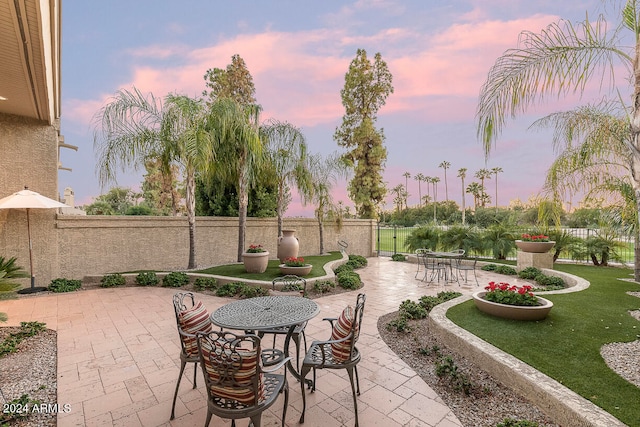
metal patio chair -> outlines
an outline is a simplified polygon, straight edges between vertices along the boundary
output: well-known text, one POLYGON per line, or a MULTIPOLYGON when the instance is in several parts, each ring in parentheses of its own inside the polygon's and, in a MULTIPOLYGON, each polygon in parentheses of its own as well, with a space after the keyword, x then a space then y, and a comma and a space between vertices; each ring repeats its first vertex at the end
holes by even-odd
POLYGON ((209 426, 213 415, 226 419, 232 419, 232 427, 235 427, 235 419, 250 418, 252 427, 261 427, 262 413, 274 404, 282 391, 284 395, 284 401, 281 424, 284 427, 288 404, 289 392, 285 368, 283 374, 274 374, 273 372, 283 367, 290 359, 285 359, 267 369, 263 367, 261 353, 261 339, 255 334, 239 335, 226 331, 213 331, 206 334, 197 334, 197 345, 207 391, 207 415, 204 427, 209 426))
POLYGON ((181 349, 180 356, 181 365, 172 403, 171 420, 175 419, 175 406, 179 388, 185 369, 187 363, 194 363, 193 389, 197 387, 196 379, 197 369, 197 365, 200 359, 198 353, 196 335, 199 332, 209 332, 211 329, 209 314, 200 301, 196 302, 194 298, 194 294, 190 292, 178 292, 173 297, 173 303, 177 327, 180 338, 181 349))
POLYGON ((356 346, 361 329, 361 324, 366 298, 366 294, 358 294, 355 309, 351 305, 345 308, 339 318, 324 318, 331 323, 332 330, 330 339, 326 341, 314 341, 304 359, 300 373, 300 381, 303 400, 303 408, 299 422, 304 423, 306 405, 305 378, 309 371, 313 369, 313 381, 311 387, 311 392, 315 391, 316 385, 316 369, 345 369, 349 377, 352 391, 355 417, 355 426, 358 427, 357 395, 360 395, 360 390, 357 366, 361 359, 361 354, 356 346))
POLYGON ((465 279, 465 284, 468 283, 468 275, 469 271, 473 271, 474 278, 477 286, 479 286, 476 273, 476 269, 478 258, 477 256, 473 257, 474 258, 463 257, 456 259, 452 267, 456 270, 456 281, 460 284, 460 274, 464 271, 465 279))

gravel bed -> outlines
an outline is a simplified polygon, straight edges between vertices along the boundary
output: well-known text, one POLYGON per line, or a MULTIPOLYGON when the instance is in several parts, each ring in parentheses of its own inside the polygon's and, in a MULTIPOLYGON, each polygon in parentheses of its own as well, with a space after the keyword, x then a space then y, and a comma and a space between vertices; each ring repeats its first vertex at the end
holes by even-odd
MULTIPOLYGON (((25 393, 32 399, 38 401, 42 404, 53 405, 57 403, 57 332, 47 329, 35 336, 26 338, 19 344, 16 352, 0 357, 0 386, 1 390, 0 401, 5 409, 5 403, 21 397, 25 393)), ((35 411, 31 405, 28 417, 11 422, 10 426, 27 427, 48 427, 57 425, 57 415, 53 411, 45 410, 41 412, 35 411)), ((19 327, 2 327, 0 331, 0 341, 4 340, 9 334, 21 331, 19 327)))
POLYGON ((508 418, 516 420, 526 420, 538 422, 540 427, 560 427, 524 397, 519 395, 507 386, 497 381, 488 374, 477 367, 463 356, 449 349, 429 333, 429 318, 409 321, 411 329, 409 332, 398 332, 386 328, 387 323, 396 318, 398 313, 394 312, 380 317, 378 321, 378 330, 385 343, 409 365, 440 397, 466 427, 492 427, 508 418), (436 363, 447 356, 451 357, 460 374, 466 376, 471 385, 469 395, 458 389, 448 380, 452 377, 446 374, 442 379, 436 375, 436 363))

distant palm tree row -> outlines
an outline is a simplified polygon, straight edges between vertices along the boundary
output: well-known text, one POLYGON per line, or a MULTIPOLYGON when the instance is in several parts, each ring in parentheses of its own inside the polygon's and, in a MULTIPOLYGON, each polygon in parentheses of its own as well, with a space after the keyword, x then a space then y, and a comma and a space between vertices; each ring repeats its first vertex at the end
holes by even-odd
MULTIPOLYGON (((463 223, 465 223, 466 193, 471 194, 474 200, 474 209, 478 207, 485 207, 491 202, 491 198, 486 190, 485 181, 490 179, 495 175, 495 191, 494 202, 496 209, 498 206, 498 174, 503 172, 502 167, 494 167, 490 169, 482 168, 475 172, 474 176, 479 182, 473 181, 465 188, 465 179, 467 176, 467 168, 459 168, 457 177, 461 179, 463 223)), ((418 207, 421 207, 433 201, 434 213, 434 222, 436 217, 436 203, 438 200, 438 188, 437 184, 441 181, 439 177, 435 176, 427 176, 422 173, 417 173, 412 177, 418 184, 418 192, 419 200, 418 207), (426 193, 423 197, 422 188, 422 183, 431 184, 432 191, 430 194, 430 186, 426 185, 426 193)), ((411 176, 411 172, 406 172, 402 175, 405 179, 405 185, 399 184, 392 188, 390 192, 394 197, 393 202, 397 211, 408 208, 408 198, 410 194, 408 191, 408 183, 411 176)), ((447 170, 451 167, 451 163, 447 161, 442 161, 438 167, 444 169, 445 201, 449 202, 448 187, 447 170)))

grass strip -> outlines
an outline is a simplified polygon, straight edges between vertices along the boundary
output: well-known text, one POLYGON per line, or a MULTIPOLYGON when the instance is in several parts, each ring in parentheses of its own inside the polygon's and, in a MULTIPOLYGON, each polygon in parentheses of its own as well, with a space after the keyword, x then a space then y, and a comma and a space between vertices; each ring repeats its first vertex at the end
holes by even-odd
MULTIPOLYGON (((279 260, 275 259, 269 261, 267 269, 264 273, 247 273, 242 263, 229 264, 217 266, 197 271, 199 273, 234 277, 241 279, 248 279, 270 281, 277 277, 281 277, 283 275, 280 271, 278 266, 281 264, 279 260)), ((324 270, 324 265, 329 262, 341 259, 342 255, 339 251, 334 251, 326 255, 308 256, 303 256, 305 263, 312 264, 313 267, 309 275, 305 276, 305 279, 323 276, 326 274, 324 270)))
POLYGON ((625 294, 630 291, 640 292, 640 284, 618 280, 618 278, 631 278, 632 270, 623 268, 555 264, 556 269, 584 278, 592 284, 588 289, 575 293, 544 296, 555 304, 546 320, 532 322, 518 321, 496 318, 481 312, 469 301, 451 308, 447 313, 447 317, 459 326, 544 373, 605 410, 629 426, 640 426, 640 389, 621 377, 608 367, 600 354, 600 348, 607 343, 628 342, 640 339, 640 322, 629 315, 628 311, 640 309, 640 298, 625 294))

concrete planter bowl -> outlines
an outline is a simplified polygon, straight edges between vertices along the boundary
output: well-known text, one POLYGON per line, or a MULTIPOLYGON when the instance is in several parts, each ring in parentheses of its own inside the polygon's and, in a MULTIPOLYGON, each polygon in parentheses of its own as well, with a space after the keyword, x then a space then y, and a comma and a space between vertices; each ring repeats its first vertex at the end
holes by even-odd
POLYGON ((286 266, 284 263, 279 265, 280 272, 284 275, 291 275, 304 276, 308 275, 311 271, 313 266, 310 264, 306 264, 303 266, 298 267, 286 266))
POLYGON ((555 244, 555 241, 543 242, 524 241, 520 240, 515 241, 517 247, 523 252, 536 253, 545 253, 552 249, 555 244))
POLYGON ((552 302, 544 298, 538 296, 536 297, 541 304, 537 306, 518 306, 502 304, 484 300, 485 291, 480 291, 472 295, 476 307, 485 313, 498 317, 515 320, 525 320, 529 321, 542 320, 546 318, 553 306, 552 302))

